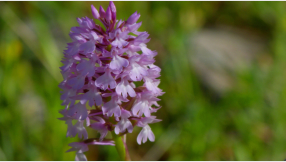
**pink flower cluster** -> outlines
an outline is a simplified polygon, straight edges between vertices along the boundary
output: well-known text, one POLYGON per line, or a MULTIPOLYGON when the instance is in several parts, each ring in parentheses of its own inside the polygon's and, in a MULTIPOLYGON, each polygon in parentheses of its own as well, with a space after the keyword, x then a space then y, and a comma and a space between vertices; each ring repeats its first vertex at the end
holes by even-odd
POLYGON ((160 108, 157 102, 160 99, 156 98, 164 93, 157 87, 161 80, 155 79, 160 76, 161 69, 157 66, 153 64, 155 62, 154 57, 157 53, 148 49, 146 45, 150 40, 148 32, 141 32, 137 31, 142 23, 136 23, 140 16, 137 12, 131 15, 126 21, 116 20, 116 9, 114 3, 111 1, 106 11, 100 6, 99 12, 91 5, 93 17, 102 23, 105 29, 87 17, 77 18, 79 26, 71 28, 70 36, 73 42, 68 44, 67 50, 64 51, 63 65, 60 69, 64 79, 59 86, 62 90, 61 100, 63 100, 64 109, 59 112, 64 116, 60 120, 64 120, 68 127, 66 136, 83 138, 83 142, 74 142, 69 145, 72 147, 69 151, 77 151, 76 155, 76 160, 87 160, 83 152, 88 150, 87 145, 114 145, 114 141, 104 139, 109 131, 113 131, 117 134, 122 135, 132 132, 135 126, 142 127, 142 131, 138 135, 137 140, 138 144, 145 143, 148 139, 153 142, 155 138, 149 124, 161 121, 151 114, 160 108), (101 134, 99 138, 88 138, 86 127, 92 128, 101 134), (138 84, 143 81, 143 85, 139 86, 138 84))

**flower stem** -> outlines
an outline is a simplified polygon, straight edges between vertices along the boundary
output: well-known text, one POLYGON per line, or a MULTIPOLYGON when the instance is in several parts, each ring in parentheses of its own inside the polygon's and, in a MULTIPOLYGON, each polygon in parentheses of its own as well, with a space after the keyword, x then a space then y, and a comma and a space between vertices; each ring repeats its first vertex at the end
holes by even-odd
POLYGON ((128 149, 126 142, 126 134, 124 134, 123 139, 122 139, 125 147, 126 155, 125 160, 127 161, 131 161, 131 160, 128 149))
POLYGON ((111 134, 112 132, 113 139, 115 142, 115 146, 119 155, 121 160, 124 161, 128 161, 130 160, 129 155, 126 155, 126 152, 127 148, 121 136, 117 135, 112 131, 111 134))

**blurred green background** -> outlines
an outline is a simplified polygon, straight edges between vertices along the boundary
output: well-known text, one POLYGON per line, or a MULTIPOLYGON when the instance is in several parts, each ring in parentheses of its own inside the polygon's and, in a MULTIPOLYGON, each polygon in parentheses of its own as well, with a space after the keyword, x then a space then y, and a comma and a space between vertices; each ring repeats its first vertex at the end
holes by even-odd
MULTIPOLYGON (((127 134, 127 141, 132 160, 285 160, 286 154, 286 2, 115 2, 118 18, 126 19, 137 10, 141 15, 139 21, 144 22, 139 31, 149 31, 151 41, 146 45, 153 50, 157 50, 156 64, 162 68, 160 88, 165 92, 159 103, 163 106, 156 114, 163 122, 150 125, 156 137, 156 141, 138 145, 135 140, 141 129, 135 128, 132 134, 127 134)), ((68 35, 70 28, 77 25, 76 17, 92 16, 90 8, 91 3, 97 8, 101 5, 106 9, 108 2, 0 2, 0 160, 74 160, 75 152, 64 153, 69 149, 68 143, 78 141, 78 138, 66 138, 66 132, 67 128, 64 122, 57 119, 62 116, 57 112, 62 109, 58 85, 62 79, 60 72, 62 53, 70 39, 68 35)), ((108 146, 90 146, 87 154, 88 160, 119 160, 115 147, 108 146)))

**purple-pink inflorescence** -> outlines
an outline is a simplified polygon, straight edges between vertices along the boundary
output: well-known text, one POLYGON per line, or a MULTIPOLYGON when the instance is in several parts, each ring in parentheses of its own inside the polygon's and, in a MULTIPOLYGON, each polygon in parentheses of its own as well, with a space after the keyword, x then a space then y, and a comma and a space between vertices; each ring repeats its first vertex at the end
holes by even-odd
POLYGON ((160 76, 161 69, 157 66, 153 64, 155 62, 154 57, 158 53, 149 49, 145 45, 150 41, 148 32, 141 32, 137 31, 142 23, 136 23, 140 16, 137 12, 131 15, 126 21, 116 20, 116 9, 114 3, 111 1, 106 11, 100 6, 99 12, 92 4, 91 8, 93 17, 102 23, 105 29, 98 25, 91 19, 87 17, 77 18, 79 25, 78 27, 72 27, 69 35, 73 42, 68 44, 67 48, 64 52, 63 66, 60 68, 64 79, 59 86, 62 90, 61 100, 63 100, 64 109, 59 112, 64 116, 60 120, 64 120, 68 127, 66 136, 75 137, 78 133, 78 137, 85 139, 81 142, 74 142, 69 145, 73 148, 67 151, 76 151, 76 160, 87 160, 83 152, 88 151, 88 145, 114 145, 114 141, 104 139, 109 131, 113 131, 117 134, 122 135, 133 132, 134 126, 143 127, 137 138, 138 144, 145 143, 148 139, 153 142, 155 138, 149 124, 161 121, 155 117, 150 115, 155 112, 160 108, 157 102, 160 99, 156 98, 164 93, 158 87, 160 80, 156 79, 160 76), (101 134, 99 138, 88 138, 86 127, 92 128, 101 134), (137 86, 133 83, 143 81, 143 85, 137 86))

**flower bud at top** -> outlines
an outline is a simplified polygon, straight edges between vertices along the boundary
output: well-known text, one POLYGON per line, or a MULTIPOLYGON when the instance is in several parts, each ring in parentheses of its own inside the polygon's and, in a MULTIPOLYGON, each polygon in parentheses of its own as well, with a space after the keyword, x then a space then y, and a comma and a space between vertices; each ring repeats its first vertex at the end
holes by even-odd
POLYGON ((112 18, 112 14, 109 6, 106 11, 105 17, 107 21, 110 21, 112 18))
POLYGON ((115 23, 116 17, 116 8, 113 2, 111 1, 109 5, 111 9, 112 15, 112 19, 115 23))
POLYGON ((127 24, 131 24, 129 25, 136 23, 140 16, 141 15, 136 13, 138 12, 133 13, 129 18, 128 17, 127 24))
POLYGON ((111 1, 109 5, 111 9, 112 13, 116 13, 116 7, 112 1, 111 1))
POLYGON ((98 11, 92 4, 91 6, 92 14, 95 19, 99 19, 100 16, 98 11))
POLYGON ((100 17, 105 18, 105 12, 103 8, 102 7, 101 5, 99 11, 100 17))

